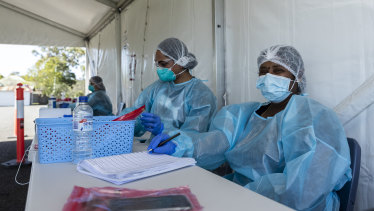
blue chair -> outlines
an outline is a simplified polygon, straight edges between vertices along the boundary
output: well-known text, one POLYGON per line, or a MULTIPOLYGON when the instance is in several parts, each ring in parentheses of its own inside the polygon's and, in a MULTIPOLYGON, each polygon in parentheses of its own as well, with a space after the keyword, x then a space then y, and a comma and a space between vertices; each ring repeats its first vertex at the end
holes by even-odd
POLYGON ((353 211, 355 202, 357 189, 360 170, 361 154, 361 149, 358 143, 355 139, 349 138, 347 138, 348 144, 349 144, 351 160, 351 164, 350 166, 352 170, 352 180, 344 185, 343 188, 336 192, 339 197, 340 199, 340 211, 353 211))

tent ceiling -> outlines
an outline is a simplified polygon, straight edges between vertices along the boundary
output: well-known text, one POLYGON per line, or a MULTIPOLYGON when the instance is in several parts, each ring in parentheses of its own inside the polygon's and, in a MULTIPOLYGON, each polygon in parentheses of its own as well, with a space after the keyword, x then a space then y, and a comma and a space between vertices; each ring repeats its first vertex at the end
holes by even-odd
POLYGON ((72 33, 80 37, 90 37, 100 29, 115 12, 118 8, 122 8, 129 4, 130 0, 26 0, 0 0, 0 6, 2 6, 37 20, 72 33))

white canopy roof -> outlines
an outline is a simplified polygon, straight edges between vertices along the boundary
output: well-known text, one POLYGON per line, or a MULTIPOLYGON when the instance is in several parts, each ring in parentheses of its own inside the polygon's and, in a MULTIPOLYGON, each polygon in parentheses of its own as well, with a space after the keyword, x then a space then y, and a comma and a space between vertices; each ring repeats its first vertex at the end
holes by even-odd
POLYGON ((0 0, 0 32, 0 44, 17 44, 40 45, 75 46, 84 46, 84 40, 90 38, 105 26, 109 22, 113 19, 115 12, 122 9, 132 2, 132 0, 41 0, 0 0))

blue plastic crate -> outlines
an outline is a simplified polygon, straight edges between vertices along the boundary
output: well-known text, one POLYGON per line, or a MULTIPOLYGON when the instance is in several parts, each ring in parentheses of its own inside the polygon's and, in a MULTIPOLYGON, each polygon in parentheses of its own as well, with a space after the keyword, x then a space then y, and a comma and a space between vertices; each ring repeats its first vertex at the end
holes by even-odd
MULTIPOLYGON (((47 163, 68 162, 72 162, 72 150, 74 146, 74 134, 72 128, 72 118, 37 118, 35 122, 37 127, 38 144, 39 162, 44 164, 47 163)), ((93 127, 92 140, 93 157, 100 157, 121 154, 132 152, 132 147, 134 132, 134 127, 135 121, 110 121, 118 117, 114 116, 107 116, 103 117, 99 116, 93 118, 93 127)))

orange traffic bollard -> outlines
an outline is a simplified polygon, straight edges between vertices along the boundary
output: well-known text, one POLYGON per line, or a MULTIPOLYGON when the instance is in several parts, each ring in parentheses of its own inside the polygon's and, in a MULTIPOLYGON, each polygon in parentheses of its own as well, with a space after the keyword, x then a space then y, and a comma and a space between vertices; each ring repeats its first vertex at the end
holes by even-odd
POLYGON ((24 139, 24 90, 22 87, 22 83, 17 83, 18 88, 16 88, 16 113, 15 126, 16 126, 15 130, 17 138, 16 149, 16 155, 17 153, 16 159, 15 159, 2 163, 2 165, 7 167, 16 166, 21 163, 25 164, 29 164, 31 162, 26 161, 22 162, 22 160, 24 156, 25 152, 24 139))
POLYGON ((22 87, 22 83, 17 83, 18 88, 16 90, 16 96, 17 112, 16 121, 17 141, 17 163, 21 162, 24 155, 25 150, 24 147, 24 90, 22 87))

